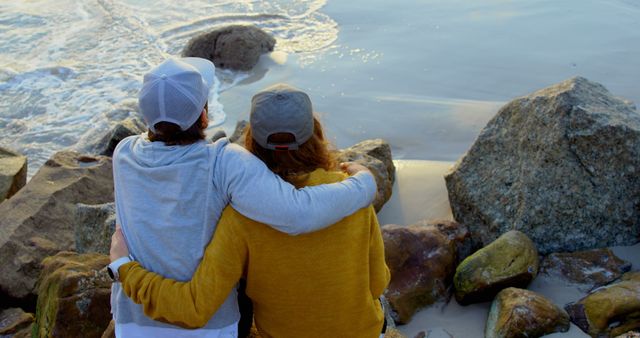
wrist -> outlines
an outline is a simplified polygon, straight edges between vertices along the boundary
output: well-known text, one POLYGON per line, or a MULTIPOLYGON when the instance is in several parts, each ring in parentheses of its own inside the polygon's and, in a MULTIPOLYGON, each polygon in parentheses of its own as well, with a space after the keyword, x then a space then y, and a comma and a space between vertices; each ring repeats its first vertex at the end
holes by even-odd
POLYGON ((107 267, 107 272, 114 282, 120 282, 119 269, 122 265, 134 261, 134 258, 130 255, 126 256, 124 256, 117 259, 110 263, 107 267))

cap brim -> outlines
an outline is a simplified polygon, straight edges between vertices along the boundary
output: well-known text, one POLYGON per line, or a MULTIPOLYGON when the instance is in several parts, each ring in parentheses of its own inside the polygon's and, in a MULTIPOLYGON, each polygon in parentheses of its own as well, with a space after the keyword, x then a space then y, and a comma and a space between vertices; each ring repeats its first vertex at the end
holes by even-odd
POLYGON ((208 60, 203 58, 193 57, 184 57, 179 60, 192 66, 197 69, 205 81, 209 90, 210 90, 214 87, 215 79, 215 66, 212 62, 208 60))

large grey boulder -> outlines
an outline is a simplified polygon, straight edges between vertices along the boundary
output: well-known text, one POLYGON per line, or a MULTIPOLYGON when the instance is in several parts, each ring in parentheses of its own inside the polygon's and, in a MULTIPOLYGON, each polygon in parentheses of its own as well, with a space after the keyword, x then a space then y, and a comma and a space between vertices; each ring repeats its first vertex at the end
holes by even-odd
POLYGON ((384 205, 391 197, 393 185, 395 181, 395 166, 393 162, 390 145, 382 139, 372 139, 363 141, 351 147, 340 150, 339 161, 345 162, 350 161, 361 164, 370 169, 374 176, 377 184, 378 192, 373 204, 376 211, 380 211, 384 205))
POLYGON ((517 229, 527 234, 535 242, 540 253, 574 251, 616 245, 629 245, 637 242, 640 234, 640 115, 632 104, 612 96, 602 85, 577 77, 514 100, 504 106, 483 130, 471 148, 445 177, 454 218, 469 227, 474 237, 485 245, 507 231, 517 229))
POLYGON ((273 37, 259 28, 254 26, 238 25, 232 25, 216 29, 210 32, 197 36, 190 40, 185 48, 182 52, 182 56, 189 57, 199 57, 211 60, 217 68, 225 68, 246 71, 251 70, 258 62, 260 55, 273 51, 276 41, 273 37))
POLYGON ((27 159, 26 157, 8 149, 0 147, 0 202, 12 196, 26 184, 27 174, 27 159))
POLYGON ((45 163, 27 185, 11 198, 0 204, 0 274, 0 293, 15 298, 25 298, 34 294, 36 281, 40 273, 42 259, 63 250, 75 250, 74 225, 77 203, 98 204, 114 201, 111 159, 103 156, 93 157, 84 156, 76 152, 64 151, 55 154, 45 163))
POLYGON ((119 122, 99 138, 97 142, 89 146, 87 150, 88 153, 107 156, 112 156, 117 145, 120 141, 129 136, 141 134, 147 130, 145 123, 140 118, 133 116, 119 122))

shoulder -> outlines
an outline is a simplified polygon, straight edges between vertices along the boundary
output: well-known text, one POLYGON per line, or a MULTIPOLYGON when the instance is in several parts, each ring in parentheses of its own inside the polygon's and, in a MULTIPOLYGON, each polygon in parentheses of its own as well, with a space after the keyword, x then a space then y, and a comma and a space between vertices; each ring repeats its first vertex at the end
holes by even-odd
POLYGON ((114 160, 127 153, 130 152, 134 145, 142 140, 143 140, 143 135, 133 135, 124 138, 117 144, 115 148, 112 156, 114 160))
POLYGON ((339 171, 328 171, 324 169, 317 169, 310 173, 309 176, 308 185, 314 185, 332 183, 340 182, 349 177, 346 173, 339 171))

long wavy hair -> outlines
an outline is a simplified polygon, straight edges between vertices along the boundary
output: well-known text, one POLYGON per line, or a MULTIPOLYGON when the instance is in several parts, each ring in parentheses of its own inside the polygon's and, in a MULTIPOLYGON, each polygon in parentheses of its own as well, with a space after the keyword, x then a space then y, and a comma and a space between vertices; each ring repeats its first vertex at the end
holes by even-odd
MULTIPOLYGON (((305 179, 305 175, 319 168, 321 168, 329 171, 337 169, 337 153, 325 138, 322 127, 318 119, 314 116, 314 131, 312 137, 307 141, 299 146, 297 150, 272 150, 261 147, 253 138, 250 125, 246 127, 244 134, 245 148, 262 160, 267 166, 271 170, 285 180, 298 187, 305 179)), ((275 134, 269 137, 269 141, 287 143, 292 141, 293 135, 285 133, 283 134, 275 134)))

